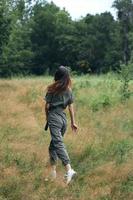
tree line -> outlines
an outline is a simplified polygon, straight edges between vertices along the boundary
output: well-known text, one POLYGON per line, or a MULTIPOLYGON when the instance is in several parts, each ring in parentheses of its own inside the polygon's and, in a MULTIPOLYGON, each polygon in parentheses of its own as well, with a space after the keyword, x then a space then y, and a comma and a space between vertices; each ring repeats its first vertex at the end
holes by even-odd
POLYGON ((78 20, 72 20, 71 16, 65 9, 61 9, 52 2, 50 3, 44 0, 0 0, 0 77, 8 77, 16 75, 35 75, 52 74, 56 69, 60 65, 68 66, 73 71, 78 74, 85 73, 105 73, 109 71, 114 71, 118 69, 122 63, 127 64, 133 60, 133 0, 115 0, 112 6, 116 9, 117 15, 117 19, 115 19, 110 12, 105 12, 100 14, 92 15, 88 13, 85 17, 82 17, 78 20))

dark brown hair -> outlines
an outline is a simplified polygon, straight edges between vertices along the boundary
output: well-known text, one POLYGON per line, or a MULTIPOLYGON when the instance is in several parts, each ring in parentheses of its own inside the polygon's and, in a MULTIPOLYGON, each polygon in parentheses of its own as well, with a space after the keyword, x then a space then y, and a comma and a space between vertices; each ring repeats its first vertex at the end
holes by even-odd
POLYGON ((71 81, 69 73, 69 71, 66 67, 62 66, 60 66, 55 73, 54 77, 54 81, 55 81, 53 84, 49 85, 47 89, 48 93, 51 93, 58 94, 64 91, 65 91, 71 87, 71 81))

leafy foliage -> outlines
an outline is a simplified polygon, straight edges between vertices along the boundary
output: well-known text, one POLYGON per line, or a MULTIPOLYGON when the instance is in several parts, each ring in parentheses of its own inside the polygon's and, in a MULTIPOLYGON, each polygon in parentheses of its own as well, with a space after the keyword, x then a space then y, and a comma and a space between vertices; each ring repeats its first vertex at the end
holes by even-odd
POLYGON ((131 79, 132 81, 133 75, 133 64, 131 63, 130 63, 127 65, 122 64, 119 73, 120 71, 120 77, 122 84, 120 90, 121 96, 121 100, 124 101, 129 98, 132 93, 131 92, 129 88, 129 83, 131 79))
POLYGON ((76 74, 89 73, 106 73, 113 70, 114 71, 120 67, 120 63, 128 64, 129 60, 132 60, 133 50, 133 42, 132 38, 133 32, 133 2, 130 0, 115 0, 113 5, 117 10, 118 17, 116 21, 110 12, 105 12, 100 14, 92 15, 88 13, 85 17, 83 17, 78 20, 72 20, 71 17, 67 11, 56 6, 53 2, 49 3, 44 0, 35 0, 33 4, 30 0, 2 0, 0 3, 0 77, 10 77, 16 75, 28 75, 33 74, 37 75, 48 74, 52 74, 59 65, 69 66, 76 74))

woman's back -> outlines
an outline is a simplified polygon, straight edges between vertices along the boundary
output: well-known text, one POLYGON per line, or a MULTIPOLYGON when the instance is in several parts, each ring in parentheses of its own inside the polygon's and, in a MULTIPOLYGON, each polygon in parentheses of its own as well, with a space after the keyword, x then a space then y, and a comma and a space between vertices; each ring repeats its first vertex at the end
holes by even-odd
POLYGON ((59 107, 63 108, 64 110, 69 104, 73 103, 73 95, 71 90, 69 89, 67 89, 67 90, 60 93, 59 94, 47 93, 45 97, 46 102, 50 104, 50 107, 54 108, 59 107))

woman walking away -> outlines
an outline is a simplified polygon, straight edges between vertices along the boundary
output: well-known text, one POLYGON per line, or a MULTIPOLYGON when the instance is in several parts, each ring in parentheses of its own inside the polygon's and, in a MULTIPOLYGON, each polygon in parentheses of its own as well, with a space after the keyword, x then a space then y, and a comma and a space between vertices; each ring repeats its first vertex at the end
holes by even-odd
POLYGON ((46 119, 50 130, 51 137, 51 141, 49 147, 49 152, 51 168, 51 172, 52 178, 56 178, 56 165, 58 158, 61 160, 66 170, 66 176, 65 174, 66 179, 66 183, 69 184, 74 176, 76 175, 76 173, 71 167, 70 163, 70 159, 64 144, 63 141, 63 137, 65 133, 66 129, 67 122, 66 119, 66 113, 63 111, 68 107, 69 112, 71 121, 71 127, 74 132, 78 131, 77 130, 77 126, 75 122, 74 114, 73 101, 73 97, 71 87, 71 81, 68 69, 64 66, 60 66, 56 72, 54 76, 54 83, 48 86, 47 91, 45 98, 46 103, 45 106, 46 119))

